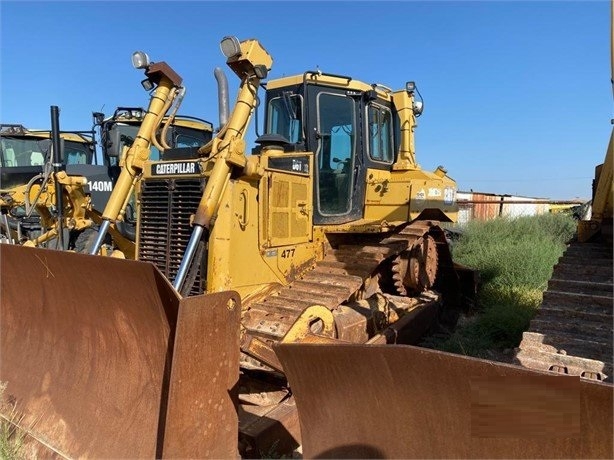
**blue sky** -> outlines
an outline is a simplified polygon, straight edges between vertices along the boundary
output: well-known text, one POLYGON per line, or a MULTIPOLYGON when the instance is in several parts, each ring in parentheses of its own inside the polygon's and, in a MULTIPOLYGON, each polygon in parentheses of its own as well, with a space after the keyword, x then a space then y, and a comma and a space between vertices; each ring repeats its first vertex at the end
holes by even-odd
MULTIPOLYGON (((611 129, 612 95, 610 80, 610 5, 608 1, 554 2, 472 2, 409 1, 293 2, 170 2, 91 1, 33 2, 0 1, 0 120, 4 123, 20 123, 33 128, 49 128, 49 106, 58 105, 61 111, 60 127, 65 130, 90 129, 92 110, 111 114, 116 106, 146 106, 149 96, 141 87, 142 72, 133 69, 129 60, 134 50, 145 50, 154 61, 167 61, 183 78, 188 91, 180 113, 201 117, 218 124, 218 103, 213 68, 221 65, 227 72, 232 103, 239 81, 225 66, 218 44, 225 35, 259 39, 274 58, 270 79, 317 68, 398 89, 409 80, 415 80, 425 100, 425 109, 416 132, 417 158, 422 167, 432 170, 441 164, 458 183, 459 189, 559 199, 589 198, 595 165, 603 161, 611 129)), ((248 143, 254 140, 252 121, 248 143)))

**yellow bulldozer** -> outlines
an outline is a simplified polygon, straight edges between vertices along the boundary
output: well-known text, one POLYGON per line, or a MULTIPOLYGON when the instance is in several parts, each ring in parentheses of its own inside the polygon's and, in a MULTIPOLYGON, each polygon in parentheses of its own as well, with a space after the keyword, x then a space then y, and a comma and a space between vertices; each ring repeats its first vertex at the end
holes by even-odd
MULTIPOLYGON (((241 80, 236 104, 214 139, 198 149, 184 149, 156 161, 151 160, 148 140, 138 135, 122 156, 123 168, 103 215, 98 237, 89 252, 96 254, 109 229, 115 226, 132 188, 136 190, 136 259, 155 264, 183 300, 207 305, 210 294, 231 291, 238 293, 241 305, 240 350, 246 390, 240 398, 247 418, 268 419, 285 429, 297 430, 296 415, 280 422, 291 409, 290 393, 283 381, 283 369, 271 346, 281 341, 330 340, 385 343, 416 340, 445 310, 456 311, 460 284, 440 221, 451 222, 456 218, 455 184, 442 166, 429 173, 416 163, 413 135, 423 105, 413 81, 397 92, 379 84, 367 84, 346 76, 313 71, 267 82, 264 134, 257 139, 258 146, 248 156, 244 137, 257 104, 259 88, 271 69, 272 59, 259 42, 226 37, 221 45, 229 66, 241 80), (275 380, 274 390, 260 392, 260 402, 254 396, 253 386, 264 386, 257 373, 265 373, 268 386, 275 380)), ((163 111, 168 92, 181 84, 164 63, 151 64, 144 53, 135 53, 135 67, 145 68, 148 75, 158 75, 154 96, 140 128, 147 133, 163 111)), ((77 267, 70 254, 61 254, 62 267, 77 267)), ((244 435, 246 449, 254 449, 257 436, 244 435)), ((94 271, 100 270, 100 258, 87 259, 94 271)), ((135 293, 148 291, 133 280, 135 293)), ((74 273, 73 282, 80 284, 81 273, 74 273)), ((104 275, 109 278, 123 270, 116 269, 104 275)), ((12 253, 3 249, 3 263, 12 253)), ((256 428, 243 426, 244 434, 256 428)))
MULTIPOLYGON (((121 213, 123 200, 110 199, 89 256, 17 247, 1 248, 2 289, 0 381, 6 383, 2 412, 24 414, 14 424, 24 431, 38 455, 58 454, 65 457, 150 457, 217 458, 283 455, 302 442, 309 456, 401 456, 407 445, 402 424, 378 415, 398 402, 393 396, 412 394, 411 405, 426 401, 436 410, 422 423, 414 418, 412 426, 443 431, 446 414, 457 414, 470 393, 467 377, 482 374, 484 391, 505 387, 488 387, 489 371, 521 381, 532 371, 507 371, 491 363, 458 367, 449 355, 410 347, 428 328, 452 324, 464 298, 475 290, 474 272, 454 264, 441 222, 454 222, 457 213, 456 185, 442 166, 427 172, 415 161, 414 132, 424 104, 414 81, 399 90, 317 70, 265 82, 274 60, 258 41, 225 37, 220 44, 228 66, 241 80, 235 105, 217 135, 204 146, 153 159, 138 136, 123 157, 125 166, 114 189, 125 199, 134 188, 136 209, 136 262, 94 256, 121 213), (256 139, 257 146, 248 154, 244 137, 265 85, 264 133, 256 139), (4 269, 17 266, 36 287, 24 295, 4 269), (357 429, 335 432, 332 415, 351 414, 345 421, 357 429), (362 438, 375 444, 344 450, 340 444, 362 438), (88 292, 88 302, 66 293, 74 284, 88 292), (329 431, 314 448, 314 433, 319 422, 329 431), (327 394, 310 413, 308 397, 327 394)), ((424 456, 424 447, 448 454, 455 444, 430 437, 413 451, 424 456)), ((461 452, 485 456, 498 452, 487 439, 472 451, 470 439, 461 452)), ((580 433, 580 411, 569 410, 575 424, 564 435, 580 433)), ((144 53, 135 53, 135 67, 153 69, 144 53)), ((564 384, 566 402, 586 389, 564 384)), ((156 91, 167 91, 174 78, 160 79, 156 91)), ((608 393, 590 386, 602 401, 608 401, 608 393)), ((522 442, 506 443, 505 457, 522 442)), ((468 410, 460 424, 467 426, 468 410)))
MULTIPOLYGON (((577 235, 555 266, 541 305, 536 316, 531 322, 529 330, 524 333, 515 357, 518 363, 532 369, 552 371, 598 381, 614 382, 614 323, 613 306, 614 302, 612 221, 614 213, 614 128, 612 128, 603 163, 596 166, 592 187, 591 216, 578 221, 577 235)), ((610 45, 611 80, 614 85, 614 2, 611 2, 611 22, 610 45)))

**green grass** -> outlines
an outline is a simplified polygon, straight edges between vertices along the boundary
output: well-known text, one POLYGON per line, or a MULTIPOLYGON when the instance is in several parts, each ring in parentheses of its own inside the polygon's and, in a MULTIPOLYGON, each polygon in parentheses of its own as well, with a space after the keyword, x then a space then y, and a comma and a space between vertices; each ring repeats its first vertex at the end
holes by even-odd
POLYGON ((462 318, 453 334, 446 337, 431 338, 425 345, 445 351, 483 358, 491 357, 492 351, 509 350, 519 345, 524 331, 528 329, 531 320, 540 304, 554 265, 562 254, 568 241, 573 237, 577 224, 572 217, 564 214, 544 214, 544 215, 507 219, 501 218, 487 222, 472 221, 464 229, 464 233, 452 246, 453 259, 457 262, 479 270, 481 279, 476 310, 462 318))
MULTIPOLYGON (((23 458, 23 454, 22 449, 25 435, 17 430, 13 422, 18 423, 20 420, 20 416, 16 411, 14 405, 8 409, 10 420, 0 417, 0 459, 5 460, 17 460, 23 458)), ((0 401, 2 400, 2 396, 6 387, 6 382, 0 382, 0 401)), ((3 413, 7 415, 7 408, 3 406, 3 413)))

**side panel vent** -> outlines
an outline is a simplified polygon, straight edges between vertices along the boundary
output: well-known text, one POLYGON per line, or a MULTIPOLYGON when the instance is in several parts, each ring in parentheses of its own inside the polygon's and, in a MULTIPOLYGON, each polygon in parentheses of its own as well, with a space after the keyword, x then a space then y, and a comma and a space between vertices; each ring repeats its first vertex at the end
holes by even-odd
POLYGON ((273 247, 302 243, 311 240, 310 210, 312 205, 311 196, 310 177, 277 171, 270 171, 269 182, 269 204, 264 212, 268 214, 268 237, 273 247))

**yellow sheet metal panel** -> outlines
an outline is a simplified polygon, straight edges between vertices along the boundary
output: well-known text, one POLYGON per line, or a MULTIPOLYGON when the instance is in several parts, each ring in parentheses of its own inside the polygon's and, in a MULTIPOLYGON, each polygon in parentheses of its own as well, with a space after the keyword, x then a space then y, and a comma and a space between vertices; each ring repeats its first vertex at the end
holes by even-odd
POLYGON ((266 230, 264 236, 266 246, 275 247, 287 245, 293 245, 310 241, 312 237, 313 181, 313 154, 287 154, 271 151, 261 157, 261 162, 266 172, 265 182, 267 187, 266 193, 263 197, 262 217, 266 222, 266 230))

